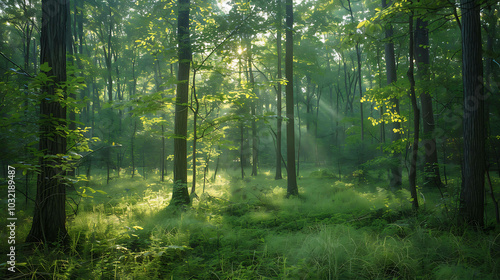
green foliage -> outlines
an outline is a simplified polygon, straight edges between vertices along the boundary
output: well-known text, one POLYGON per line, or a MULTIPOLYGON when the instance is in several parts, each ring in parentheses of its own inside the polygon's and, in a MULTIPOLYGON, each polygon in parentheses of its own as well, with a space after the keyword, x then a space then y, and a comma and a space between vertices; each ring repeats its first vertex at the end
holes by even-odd
POLYGON ((314 178, 318 178, 318 179, 322 178, 329 179, 334 179, 337 177, 329 170, 325 169, 321 169, 321 170, 314 171, 310 173, 310 177, 314 178))
MULTIPOLYGON (((455 233, 440 220, 439 196, 427 195, 427 205, 437 205, 416 215, 411 211, 408 190, 393 194, 380 187, 376 179, 367 173, 368 184, 354 184, 337 181, 327 175, 332 173, 322 170, 310 170, 310 174, 319 174, 321 178, 302 178, 299 182, 301 197, 285 199, 286 182, 275 181, 269 171, 248 181, 236 179, 236 174, 222 172, 216 180, 209 183, 205 192, 185 211, 167 207, 172 193, 170 184, 157 184, 157 178, 117 179, 106 186, 104 177, 94 176, 87 191, 93 194, 81 202, 79 213, 69 221, 70 251, 52 250, 48 255, 43 248, 36 248, 20 260, 19 271, 35 277, 42 275, 58 279, 78 278, 107 279, 131 279, 141 277, 151 279, 191 278, 208 279, 330 279, 394 279, 434 278, 439 279, 466 279, 471 275, 487 279, 495 279, 500 272, 497 267, 500 261, 498 232, 469 232, 455 233)), ((25 236, 30 228, 20 228, 19 236, 25 236)))

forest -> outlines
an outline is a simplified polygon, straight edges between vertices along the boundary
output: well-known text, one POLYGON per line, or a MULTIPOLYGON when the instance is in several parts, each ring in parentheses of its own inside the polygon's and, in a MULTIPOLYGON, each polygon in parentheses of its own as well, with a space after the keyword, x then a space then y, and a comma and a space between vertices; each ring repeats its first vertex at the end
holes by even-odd
POLYGON ((4 279, 486 279, 500 279, 500 2, 493 0, 107 0, 1 0, 0 5, 0 213, 0 277, 4 279))

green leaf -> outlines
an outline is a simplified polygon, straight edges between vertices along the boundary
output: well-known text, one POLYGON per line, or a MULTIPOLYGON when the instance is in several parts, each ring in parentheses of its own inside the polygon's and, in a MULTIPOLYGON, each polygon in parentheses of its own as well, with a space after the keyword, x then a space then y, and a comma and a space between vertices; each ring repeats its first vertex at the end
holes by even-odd
POLYGON ((358 29, 362 27, 366 24, 368 20, 367 20, 360 22, 357 26, 356 28, 358 29))
POLYGON ((48 67, 48 62, 46 62, 41 65, 40 66, 40 71, 44 72, 48 72, 53 68, 49 66, 48 67))

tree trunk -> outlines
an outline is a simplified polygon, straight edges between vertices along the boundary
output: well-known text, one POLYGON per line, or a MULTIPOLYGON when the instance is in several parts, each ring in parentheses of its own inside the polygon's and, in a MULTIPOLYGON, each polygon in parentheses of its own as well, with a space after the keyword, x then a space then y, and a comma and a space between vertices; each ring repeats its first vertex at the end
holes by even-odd
POLYGON ((294 196, 298 195, 298 188, 296 179, 295 158, 295 144, 294 121, 294 110, 293 75, 293 0, 286 0, 286 53, 285 62, 286 66, 285 71, 287 81, 286 88, 286 105, 287 127, 287 174, 288 172, 287 181, 287 197, 292 195, 294 196))
POLYGON ((320 166, 319 147, 318 148, 319 138, 318 132, 319 120, 320 104, 322 93, 322 87, 321 89, 318 85, 318 90, 316 103, 316 107, 315 126, 315 154, 316 166, 320 166))
POLYGON ((463 65, 462 69, 463 81, 464 108, 463 119, 463 135, 464 143, 463 166, 462 174, 463 178, 460 203, 459 216, 459 223, 471 225, 476 228, 480 228, 484 226, 484 210, 485 156, 485 130, 484 101, 486 97, 483 93, 484 90, 482 76, 483 72, 481 31, 480 12, 480 1, 476 0, 461 0, 462 20, 462 51, 463 65))
POLYGON ((241 173, 241 177, 243 180, 245 175, 244 170, 245 162, 244 143, 244 121, 242 120, 240 120, 240 165, 241 173))
MULTIPOLYGON (((361 51, 359 46, 359 42, 356 42, 356 47, 355 45, 357 60, 357 69, 359 82, 360 104, 360 108, 361 130, 361 148, 364 149, 364 143, 363 145, 364 137, 364 121, 363 106, 362 97, 363 99, 362 86, 361 64, 361 51)), ((354 24, 355 21, 351 5, 351 1, 349 0, 348 1, 348 5, 351 18, 351 20, 354 24)), ((363 158, 363 152, 362 150, 362 156, 363 158)), ((364 159, 362 158, 361 163, 364 159)))
POLYGON ((179 46, 178 53, 179 62, 178 79, 176 99, 174 132, 175 136, 174 143, 174 185, 172 198, 170 204, 175 206, 189 204, 190 199, 187 187, 187 145, 186 141, 187 135, 188 104, 189 78, 191 55, 191 49, 189 27, 190 0, 178 0, 179 9, 178 7, 178 42, 179 46))
POLYGON ((361 64, 361 52, 359 48, 359 42, 357 42, 356 45, 357 62, 358 68, 359 89, 360 99, 360 110, 361 130, 361 138, 362 144, 361 142, 362 154, 362 158, 361 162, 363 162, 364 152, 364 123, 363 102, 362 103, 363 96, 362 85, 361 64))
POLYGON ((276 170, 275 179, 277 180, 282 179, 281 159, 282 157, 281 151, 282 137, 282 86, 281 82, 282 76, 281 68, 282 70, 281 61, 282 57, 281 50, 281 38, 282 34, 281 30, 282 26, 281 22, 282 20, 282 9, 281 0, 277 0, 277 21, 278 25, 277 30, 277 75, 278 79, 277 88, 277 117, 276 150, 276 170))
POLYGON ((66 154, 66 141, 65 134, 60 132, 61 126, 66 126, 66 108, 62 106, 60 98, 57 98, 56 92, 59 88, 59 83, 66 82, 66 42, 67 2, 42 0, 41 55, 40 60, 42 64, 47 63, 52 69, 46 74, 54 77, 54 84, 42 87, 42 95, 50 98, 42 98, 40 106, 40 134, 39 147, 43 154, 40 160, 41 169, 37 182, 37 190, 34 215, 31 229, 25 242, 43 242, 48 245, 58 242, 66 244, 68 240, 68 235, 66 227, 66 212, 65 208, 66 196, 64 180, 64 170, 58 165, 63 164, 62 158, 56 155, 66 154))
POLYGON ((165 155, 165 133, 164 124, 162 124, 162 139, 162 148, 160 160, 161 176, 161 182, 164 182, 165 170, 165 160, 166 162, 165 155))
MULTIPOLYGON (((385 38, 389 41, 385 43, 385 57, 387 77, 387 84, 390 85, 397 81, 396 64, 395 62, 394 45, 392 38, 393 34, 393 29, 390 25, 386 27, 385 34, 385 38)), ((391 189, 397 189, 401 187, 402 183, 401 159, 401 155, 399 152, 395 152, 393 155, 394 164, 391 166, 390 174, 391 172, 390 185, 391 189)), ((392 128, 391 139, 392 143, 397 142, 401 139, 400 128, 400 122, 397 121, 392 123, 392 128)), ((399 104, 399 100, 395 97, 391 100, 394 105, 394 113, 400 116, 399 104)), ((382 0, 382 7, 384 8, 388 6, 386 0, 382 0)))
POLYGON ((433 112, 432 99, 425 85, 430 81, 429 72, 430 57, 429 56, 429 40, 427 27, 428 23, 420 18, 417 18, 415 32, 415 48, 416 62, 418 69, 418 78, 424 89, 420 96, 422 109, 423 133, 423 145, 425 149, 424 160, 424 170, 425 180, 424 185, 439 187, 442 185, 441 181, 439 168, 438 164, 437 149, 436 141, 433 135, 435 126, 433 112))
POLYGON ((107 90, 109 102, 113 100, 113 96, 112 91, 113 91, 112 70, 112 56, 111 43, 113 27, 112 6, 112 1, 108 0, 109 16, 109 25, 107 42, 107 46, 103 45, 102 47, 106 65, 107 81, 107 90))
POLYGON ((257 176, 258 170, 258 141, 257 132, 256 109, 256 96, 255 81, 252 68, 252 58, 251 45, 249 42, 248 46, 247 51, 249 55, 248 58, 248 62, 249 80, 252 90, 252 92, 255 96, 251 102, 251 109, 252 121, 251 125, 252 135, 252 171, 251 176, 257 176))
POLYGON ((413 111, 414 115, 414 132, 412 148, 412 152, 410 162, 409 182, 412 201, 412 207, 414 211, 418 210, 418 198, 416 186, 417 159, 418 155, 419 136, 419 132, 420 112, 417 103, 415 90, 414 67, 414 45, 413 35, 414 37, 413 28, 413 11, 409 19, 409 46, 409 56, 410 58, 409 69, 407 73, 410 83, 410 97, 413 111))
POLYGON ((131 177, 134 178, 135 172, 135 168, 134 151, 134 144, 135 136, 137 128, 137 121, 134 121, 134 127, 133 132, 131 138, 131 156, 132 172, 131 177))
MULTIPOLYGON (((485 49, 487 58, 485 58, 484 76, 486 77, 485 84, 485 94, 491 95, 495 92, 494 88, 495 83, 494 81, 499 79, 495 77, 493 69, 493 62, 494 60, 492 55, 490 55, 494 53, 494 43, 496 39, 497 34, 497 30, 496 25, 497 17, 495 13, 495 9, 491 6, 494 4, 487 5, 486 13, 486 17, 485 22, 487 23, 485 28, 486 34, 486 45, 485 49)), ((489 102, 485 102, 485 120, 486 138, 488 141, 492 141, 491 135, 490 122, 490 106, 489 102)), ((487 167, 493 159, 488 155, 495 155, 495 150, 490 150, 493 145, 487 145, 486 156, 487 167)), ((500 167, 498 170, 500 174, 500 167)), ((498 166, 498 160, 497 163, 498 166)))

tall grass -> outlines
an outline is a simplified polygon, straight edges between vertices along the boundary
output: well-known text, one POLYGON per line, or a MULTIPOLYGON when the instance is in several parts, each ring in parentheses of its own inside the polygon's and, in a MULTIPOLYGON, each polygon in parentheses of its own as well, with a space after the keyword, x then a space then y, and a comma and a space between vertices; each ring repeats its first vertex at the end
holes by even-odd
MULTIPOLYGON (((498 229, 483 233, 455 230, 442 224, 446 217, 441 197, 433 192, 426 195, 426 204, 418 215, 411 212, 408 191, 402 190, 392 194, 382 183, 361 183, 355 176, 349 181, 337 181, 326 172, 310 172, 311 176, 304 175, 299 181, 300 196, 286 199, 286 180, 275 181, 270 172, 242 181, 236 174, 220 172, 216 180, 208 183, 205 193, 198 192, 199 196, 185 212, 167 207, 171 194, 171 183, 158 183, 158 178, 113 179, 109 185, 102 184, 106 179, 96 177, 90 184, 106 193, 95 192, 80 203, 78 213, 69 219, 68 226, 72 241, 69 250, 53 250, 48 253, 44 248, 27 248, 22 257, 25 264, 19 267, 20 271, 33 278, 70 279, 358 279, 500 279, 500 235, 498 229)), ((27 233, 27 226, 20 235, 27 233)))

